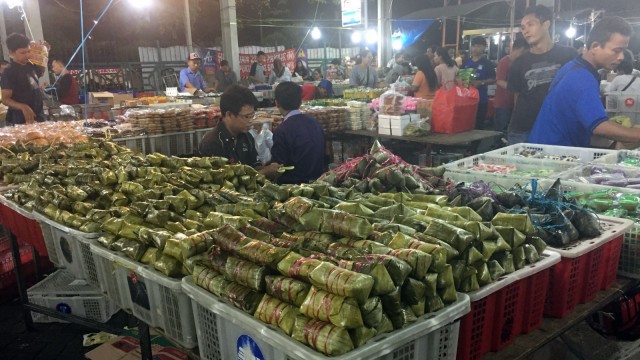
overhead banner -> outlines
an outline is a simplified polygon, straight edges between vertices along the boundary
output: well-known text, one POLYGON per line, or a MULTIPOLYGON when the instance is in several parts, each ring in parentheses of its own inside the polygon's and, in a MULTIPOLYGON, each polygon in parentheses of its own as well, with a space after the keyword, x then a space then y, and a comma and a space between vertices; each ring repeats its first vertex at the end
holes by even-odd
POLYGON ((223 59, 223 54, 220 50, 205 48, 199 49, 199 54, 202 60, 202 68, 206 75, 215 75, 216 70, 219 68, 220 61, 223 59))
POLYGON ((402 41, 402 47, 405 48, 410 46, 417 41, 428 28, 433 24, 435 20, 431 19, 425 19, 423 20, 392 20, 392 31, 394 35, 394 38, 397 37, 402 41))
POLYGON ((362 0, 341 0, 342 26, 353 26, 362 24, 362 0))
MULTIPOLYGON (((265 64, 264 64, 267 70, 267 77, 272 69, 273 60, 279 57, 283 64, 283 65, 289 68, 293 75, 296 63, 296 49, 287 49, 287 50, 276 52, 265 53, 266 57, 265 64)), ((244 78, 248 77, 250 72, 251 66, 256 60, 256 54, 239 54, 240 62, 240 77, 244 78)))

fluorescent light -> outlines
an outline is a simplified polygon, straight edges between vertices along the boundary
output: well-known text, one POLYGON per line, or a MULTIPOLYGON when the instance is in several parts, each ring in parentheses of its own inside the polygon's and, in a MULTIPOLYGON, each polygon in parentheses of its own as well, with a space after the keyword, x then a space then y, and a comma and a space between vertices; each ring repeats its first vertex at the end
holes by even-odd
POLYGON ((150 0, 129 0, 130 5, 131 5, 137 8, 142 8, 150 6, 152 1, 150 0))
POLYGON ((320 39, 322 34, 321 33, 320 29, 318 27, 314 27, 311 32, 311 35, 312 39, 316 40, 320 39))
POLYGON ((569 38, 574 38, 576 34, 576 29, 572 26, 571 26, 566 30, 565 35, 569 38))
POLYGON ((392 42, 392 49, 396 51, 398 51, 402 49, 403 44, 401 39, 393 39, 392 42))
POLYGON ((356 31, 351 35, 351 39, 353 43, 360 43, 362 40, 362 36, 361 32, 357 31, 356 31))

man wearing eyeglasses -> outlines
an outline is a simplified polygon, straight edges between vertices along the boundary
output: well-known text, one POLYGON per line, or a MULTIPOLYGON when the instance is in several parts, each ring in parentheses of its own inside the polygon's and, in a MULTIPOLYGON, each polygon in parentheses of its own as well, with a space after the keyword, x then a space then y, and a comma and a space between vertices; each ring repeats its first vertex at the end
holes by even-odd
POLYGON ((221 95, 220 108, 223 118, 216 128, 206 133, 199 147, 199 156, 218 156, 228 158, 230 163, 240 163, 254 167, 267 178, 274 179, 281 164, 275 162, 263 167, 259 161, 254 139, 248 131, 255 116, 255 108, 258 102, 253 93, 246 88, 236 85, 232 85, 221 95))

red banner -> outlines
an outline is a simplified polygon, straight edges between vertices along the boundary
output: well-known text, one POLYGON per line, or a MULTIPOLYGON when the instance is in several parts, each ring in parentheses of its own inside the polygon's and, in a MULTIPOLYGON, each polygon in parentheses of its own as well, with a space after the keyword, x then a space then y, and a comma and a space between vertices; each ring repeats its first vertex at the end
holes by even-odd
MULTIPOLYGON (((288 67, 293 74, 295 68, 296 62, 296 53, 295 49, 288 49, 286 50, 277 52, 265 53, 266 57, 265 64, 264 64, 267 70, 267 76, 269 75, 274 59, 279 58, 281 59, 284 65, 288 67)), ((240 66, 240 74, 241 78, 245 78, 249 76, 251 66, 256 60, 256 54, 239 54, 240 66)))

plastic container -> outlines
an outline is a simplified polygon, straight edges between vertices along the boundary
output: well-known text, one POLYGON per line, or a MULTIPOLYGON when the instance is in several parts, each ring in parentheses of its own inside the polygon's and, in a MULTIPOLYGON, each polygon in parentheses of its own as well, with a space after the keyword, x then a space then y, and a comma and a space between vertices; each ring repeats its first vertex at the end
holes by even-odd
POLYGON ((621 249, 618 271, 618 274, 631 278, 640 279, 640 224, 634 224, 625 234, 621 249))
MULTIPOLYGON (((558 175, 558 178, 564 181, 566 180, 595 186, 593 191, 604 190, 612 188, 626 188, 626 184, 619 184, 621 186, 592 183, 593 178, 591 178, 594 167, 597 173, 609 174, 611 180, 620 180, 640 177, 640 167, 632 167, 616 165, 602 164, 591 164, 568 170, 558 175), (624 175, 617 173, 619 171, 623 171, 624 175)), ((640 192, 638 189, 629 189, 636 192, 640 192)))
POLYGON ((557 253, 545 251, 538 262, 527 266, 513 273, 503 276, 495 282, 468 294, 471 300, 471 312, 463 317, 461 321, 458 345, 457 359, 461 360, 472 359, 479 359, 488 352, 501 350, 512 342, 519 334, 531 332, 540 326, 542 318, 547 287, 539 284, 545 285, 548 280, 552 266, 560 262, 560 257, 557 253))
POLYGON ((91 240, 96 239, 100 235, 97 233, 85 233, 67 227, 52 220, 41 214, 34 212, 33 216, 40 224, 45 242, 49 251, 51 261, 58 267, 67 269, 79 279, 86 279, 92 286, 100 287, 100 283, 98 277, 95 263, 89 247, 91 240), (56 256, 51 256, 52 252, 56 256))
MULTIPOLYGON (((50 308, 63 313, 75 315, 88 319, 100 322, 104 322, 108 321, 110 317, 118 311, 118 307, 105 296, 96 288, 87 284, 84 280, 78 280, 69 272, 65 270, 58 270, 42 281, 27 290, 28 298, 30 303, 50 308)), ((42 323, 57 322, 64 322, 63 320, 32 312, 33 321, 42 323)))
MULTIPOLYGON (((170 278, 148 267, 130 260, 112 251, 102 248, 96 244, 92 244, 91 250, 95 255, 101 258, 99 269, 110 271, 102 273, 101 278, 115 275, 118 283, 109 286, 117 286, 123 308, 130 309, 135 316, 153 327, 161 328, 166 336, 170 338, 185 348, 193 348, 197 346, 196 333, 190 300, 182 290, 181 280, 170 278), (110 262, 112 267, 106 266, 110 262)), ((108 289, 109 296, 117 297, 113 288, 108 289)))
MULTIPOLYGON (((636 150, 618 150, 613 153, 603 156, 593 161, 593 164, 610 164, 612 165, 617 164, 624 159, 628 157, 632 157, 635 158, 640 159, 640 151, 636 150)), ((630 167, 633 168, 635 167, 630 167)))
POLYGON ((561 262, 552 268, 545 306, 544 316, 562 318, 571 313, 576 305, 592 301, 600 290, 610 287, 615 281, 615 273, 618 267, 619 257, 611 256, 619 253, 625 232, 631 228, 634 223, 630 220, 599 216, 604 231, 601 236, 593 239, 578 241, 565 248, 547 248, 563 256, 561 262))
POLYGON ((582 164, 587 164, 606 155, 612 154, 618 152, 615 150, 611 150, 591 148, 573 147, 523 143, 519 143, 513 145, 487 152, 485 155, 491 155, 510 156, 528 159, 521 154, 524 152, 534 153, 539 156, 544 156, 559 157, 563 156, 567 157, 575 157, 576 161, 570 161, 570 159, 562 160, 564 161, 582 164))
MULTIPOLYGON (((31 212, 24 209, 22 207, 0 195, 0 221, 5 227, 8 230, 15 235, 19 244, 28 244, 33 246, 40 258, 45 258, 49 257, 48 247, 43 236, 43 233, 38 222, 34 220, 34 216, 31 212)), ((45 261, 46 263, 39 262, 45 269, 51 265, 45 261)))
POLYGON ((498 185, 509 188, 516 184, 524 185, 528 183, 531 178, 554 178, 559 174, 579 165, 574 163, 558 161, 526 158, 522 157, 491 155, 480 154, 472 156, 444 165, 446 172, 444 176, 450 178, 455 181, 473 182, 481 180, 488 183, 495 183, 498 185), (515 167, 515 169, 509 173, 501 173, 485 171, 479 171, 472 168, 481 166, 488 167, 492 165, 496 165, 500 167, 515 167), (533 172, 538 172, 543 169, 551 170, 549 172, 538 176, 533 176, 533 172), (526 174, 522 172, 531 172, 526 174))
POLYGON ((440 359, 451 360, 456 359, 456 348, 459 326, 458 319, 469 311, 469 296, 458 293, 458 301, 435 313, 425 315, 415 323, 403 329, 387 334, 383 334, 371 340, 367 344, 344 355, 335 357, 328 357, 293 339, 278 330, 255 319, 251 316, 220 300, 212 294, 194 284, 192 278, 188 276, 183 278, 183 289, 192 301, 201 358, 207 360, 240 359, 241 345, 249 345, 255 358, 275 360, 313 360, 328 359, 345 360, 349 359, 394 360, 440 359))

